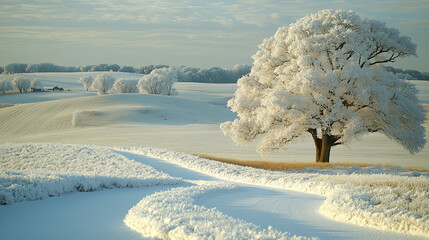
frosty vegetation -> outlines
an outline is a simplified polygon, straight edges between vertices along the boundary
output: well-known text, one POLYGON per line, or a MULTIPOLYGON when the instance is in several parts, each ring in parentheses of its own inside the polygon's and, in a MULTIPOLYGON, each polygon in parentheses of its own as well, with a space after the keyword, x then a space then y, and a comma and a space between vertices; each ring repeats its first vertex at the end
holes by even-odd
POLYGON ((172 87, 177 80, 177 70, 170 68, 162 68, 160 69, 156 69, 148 75, 146 75, 140 79, 137 85, 140 93, 144 93, 160 95, 168 95, 166 96, 174 95, 177 91, 172 87))
POLYGON ((5 93, 12 90, 13 89, 11 81, 5 79, 1 79, 0 82, 0 93, 4 94, 5 93))
POLYGON ((0 93, 3 94, 8 93, 6 92, 13 93, 17 93, 17 92, 21 93, 25 93, 30 91, 30 89, 40 89, 42 88, 42 84, 41 80, 37 79, 27 79, 21 76, 17 76, 12 79, 13 80, 4 79, 0 79, 0 93))
POLYGON ((80 191, 93 191, 107 188, 130 187, 141 187, 159 185, 172 185, 181 184, 179 188, 156 193, 146 197, 129 211, 124 221, 130 227, 148 237, 188 238, 192 236, 199 238, 207 238, 214 236, 221 237, 231 233, 239 239, 246 239, 252 236, 259 236, 263 239, 288 239, 289 235, 270 228, 264 229, 238 219, 234 219, 216 210, 193 204, 194 199, 201 195, 216 191, 228 191, 236 186, 228 182, 208 181, 188 181, 170 176, 124 156, 123 151, 161 159, 225 180, 271 187, 296 190, 325 196, 326 199, 320 209, 321 213, 336 220, 374 228, 429 237, 429 190, 429 176, 425 174, 410 174, 403 176, 393 173, 354 174, 322 171, 284 172, 276 172, 222 163, 183 153, 159 149, 136 147, 119 147, 113 148, 84 145, 50 144, 0 144, 2 155, 0 162, 0 204, 11 204, 21 201, 35 200, 80 191))
POLYGON ((367 227, 429 237, 429 187, 429 176, 419 174, 415 175, 401 176, 396 173, 386 174, 382 172, 378 172, 371 174, 348 173, 340 174, 336 171, 329 172, 312 170, 300 172, 291 172, 271 171, 246 167, 218 162, 183 153, 158 149, 137 147, 122 147, 117 150, 131 152, 165 160, 221 179, 270 187, 288 189, 321 195, 327 197, 319 211, 324 215, 337 220, 367 227))
POLYGON ((106 94, 112 87, 114 83, 115 79, 111 75, 105 74, 101 74, 97 76, 96 77, 92 83, 91 88, 96 90, 100 96, 101 95, 106 94))
POLYGON ((412 154, 421 150, 425 143, 425 130, 422 125, 426 119, 424 109, 418 102, 416 95, 417 91, 413 84, 399 79, 381 67, 383 63, 393 62, 399 58, 416 54, 416 46, 408 37, 400 36, 398 31, 378 21, 363 19, 353 11, 334 10, 324 10, 304 17, 286 27, 280 27, 272 38, 266 39, 259 46, 260 50, 253 56, 254 62, 251 72, 238 80, 238 88, 233 99, 228 102, 228 106, 238 115, 238 119, 221 125, 223 132, 232 138, 236 144, 245 145, 262 134, 258 147, 260 153, 285 148, 291 142, 308 133, 313 137, 316 149, 316 162, 329 162, 331 147, 341 144, 346 144, 368 133, 379 132, 396 141, 412 154))
POLYGON ((41 89, 42 85, 42 84, 41 80, 37 79, 33 79, 32 81, 31 79, 30 88, 37 89, 41 89))
POLYGON ((234 185, 230 183, 209 181, 193 181, 195 186, 175 188, 171 190, 156 193, 141 200, 137 205, 130 209, 124 220, 125 224, 132 229, 140 233, 145 237, 165 239, 285 239, 303 240, 308 238, 291 236, 287 233, 283 233, 276 230, 271 227, 264 229, 251 223, 246 222, 240 219, 235 219, 219 211, 215 208, 209 209, 203 206, 194 205, 193 200, 200 195, 207 194, 211 192, 220 191, 227 191, 233 189, 234 185))
POLYGON ((78 191, 93 191, 108 188, 137 187, 160 185, 173 185, 181 182, 180 180, 156 171, 150 167, 126 158, 108 148, 94 146, 51 144, 1 144, 0 149, 2 156, 0 163, 0 204, 12 204, 16 202, 41 199, 78 191))
POLYGON ((27 92, 30 88, 31 84, 31 81, 28 79, 23 78, 23 77, 18 76, 14 78, 11 83, 13 88, 15 89, 21 93, 27 92))
POLYGON ((138 89, 137 86, 139 79, 133 78, 120 78, 115 81, 111 90, 112 93, 138 93, 138 89))
MULTIPOLYGON (((8 74, 23 73, 52 72, 90 72, 99 71, 139 73, 144 74, 149 74, 154 70, 160 68, 166 68, 171 67, 168 65, 148 65, 139 67, 127 66, 120 66, 116 64, 108 64, 88 65, 76 67, 72 66, 61 66, 50 63, 31 64, 11 63, 0 67, 0 73, 8 74)), ((225 69, 217 67, 201 68, 181 66, 176 68, 183 74, 179 74, 178 79, 179 82, 196 82, 219 83, 236 83, 238 79, 250 72, 251 66, 239 64, 230 69, 225 69)), ((415 70, 405 70, 388 66, 385 66, 386 70, 394 74, 400 79, 417 80, 429 80, 429 73, 415 70)))
POLYGON ((90 88, 97 91, 99 95, 110 93, 118 94, 127 93, 140 93, 145 94, 168 95, 166 96, 174 95, 177 91, 172 87, 177 80, 177 68, 163 68, 153 70, 150 74, 146 75, 139 79, 135 78, 124 78, 114 79, 111 75, 104 73, 96 76, 94 80, 89 76, 82 77, 78 80, 87 90, 90 88))
POLYGON ((96 71, 115 72, 124 72, 145 74, 149 74, 156 69, 167 68, 174 68, 178 70, 178 82, 195 82, 218 83, 236 83, 239 78, 249 73, 251 67, 248 65, 244 65, 240 64, 236 65, 231 69, 225 69, 218 67, 201 68, 181 66, 179 67, 174 67, 167 65, 148 65, 139 67, 127 66, 120 66, 116 64, 107 64, 89 65, 78 67, 68 67, 55 65, 51 63, 30 64, 13 63, 4 65, 4 67, 0 66, 0 73, 7 74, 25 73, 48 72, 92 72, 96 71))
POLYGON ((89 90, 89 89, 91 86, 94 80, 91 76, 85 76, 81 77, 78 81, 78 82, 83 84, 83 85, 87 90, 88 92, 89 90))

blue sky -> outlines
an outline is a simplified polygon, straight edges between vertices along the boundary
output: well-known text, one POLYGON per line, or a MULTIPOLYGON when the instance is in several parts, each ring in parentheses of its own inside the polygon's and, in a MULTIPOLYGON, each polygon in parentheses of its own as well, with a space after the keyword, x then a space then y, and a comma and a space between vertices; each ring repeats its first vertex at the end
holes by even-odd
POLYGON ((0 65, 14 62, 33 63, 50 62, 61 65, 80 65, 106 63, 137 66, 152 64, 163 64, 202 67, 217 66, 229 68, 236 64, 252 64, 251 56, 258 50, 257 46, 266 38, 272 36, 278 27, 287 25, 306 15, 326 8, 337 9, 355 10, 365 18, 376 19, 387 23, 389 27, 397 28, 402 34, 410 37, 417 46, 418 57, 409 57, 401 60, 393 66, 429 72, 429 0, 392 1, 362 0, 358 1, 346 0, 324 1, 289 0, 207 1, 175 0, 149 0, 145 1, 131 0, 63 0, 0 0, 0 65))

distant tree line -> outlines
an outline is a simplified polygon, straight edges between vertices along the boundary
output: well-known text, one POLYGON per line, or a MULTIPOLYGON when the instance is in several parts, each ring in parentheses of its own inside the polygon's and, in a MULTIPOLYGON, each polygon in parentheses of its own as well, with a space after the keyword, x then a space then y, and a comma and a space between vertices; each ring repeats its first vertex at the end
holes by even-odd
MULTIPOLYGON (((169 68, 169 65, 148 65, 139 67, 127 66, 120 66, 117 64, 108 64, 88 65, 76 67, 72 66, 61 66, 50 63, 31 64, 15 63, 0 66, 0 74, 28 73, 47 72, 95 72, 101 71, 124 72, 144 74, 150 74, 154 69, 169 68)), ((178 76, 178 82, 194 82, 217 83, 236 83, 239 78, 249 73, 251 68, 251 65, 236 65, 231 69, 224 69, 219 67, 201 68, 181 66, 175 68, 179 71, 178 76)), ((383 66, 387 71, 395 74, 398 78, 410 80, 429 80, 429 73, 415 70, 405 70, 388 66, 383 66)))
MULTIPOLYGON (((11 63, 0 67, 0 73, 6 74, 25 73, 52 72, 97 72, 101 71, 118 72, 124 72, 144 74, 149 74, 156 69, 169 68, 169 65, 150 65, 138 67, 128 66, 120 66, 116 64, 107 64, 89 65, 77 67, 71 66, 60 66, 50 63, 33 64, 11 63)), ((251 68, 249 65, 236 65, 231 69, 224 69, 219 67, 201 68, 189 67, 183 66, 174 68, 178 70, 178 82, 195 82, 218 83, 236 83, 239 78, 249 73, 251 68)))
POLYGON ((236 65, 231 69, 225 69, 218 67, 203 68, 181 67, 177 68, 178 72, 178 82, 194 82, 217 83, 236 83, 238 79, 247 74, 250 73, 251 65, 236 65))
POLYGON ((401 79, 414 80, 429 80, 429 73, 427 72, 422 72, 415 70, 404 70, 400 68, 396 68, 388 66, 384 66, 385 69, 389 72, 394 73, 397 77, 401 79))

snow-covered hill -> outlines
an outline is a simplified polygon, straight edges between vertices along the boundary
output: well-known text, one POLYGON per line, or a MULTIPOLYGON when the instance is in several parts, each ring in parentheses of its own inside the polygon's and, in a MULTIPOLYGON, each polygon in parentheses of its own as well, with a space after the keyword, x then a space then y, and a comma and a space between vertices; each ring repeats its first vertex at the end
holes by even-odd
MULTIPOLYGON (((78 91, 83 90, 77 81, 84 73, 36 73, 26 74, 26 78, 43 78, 42 84, 51 86, 59 81, 66 86, 74 86, 71 92, 55 92, 0 95, 0 104, 5 103, 9 104, 22 103, 16 106, 0 109, 0 143, 11 142, 50 142, 83 144, 148 146, 192 153, 202 153, 216 156, 249 160, 257 160, 314 162, 314 146, 310 134, 301 141, 290 145, 289 149, 260 156, 255 151, 255 142, 246 147, 240 147, 233 144, 231 139, 224 136, 218 125, 235 117, 225 106, 228 99, 232 97, 237 86, 232 84, 175 83, 179 95, 170 97, 133 94, 97 96, 95 92, 78 91)), ((429 147, 413 156, 394 142, 381 134, 370 134, 359 141, 346 146, 335 147, 332 151, 331 162, 353 162, 387 164, 409 167, 428 168, 429 147)), ((429 102, 429 81, 413 81, 420 90, 419 98, 422 103, 429 102)), ((125 73, 110 73, 116 78, 124 77, 135 78, 142 75, 125 73)), ((427 136, 429 128, 426 122, 427 136)), ((86 73, 95 75, 100 73, 86 73)))

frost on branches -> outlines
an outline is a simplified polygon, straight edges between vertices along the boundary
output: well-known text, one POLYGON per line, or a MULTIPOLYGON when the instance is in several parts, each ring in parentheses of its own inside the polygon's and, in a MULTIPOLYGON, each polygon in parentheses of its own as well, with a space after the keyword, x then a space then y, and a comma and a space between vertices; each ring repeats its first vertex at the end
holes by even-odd
POLYGON ((177 71, 173 68, 161 68, 153 70, 150 74, 146 75, 140 79, 137 86, 140 93, 148 94, 165 95, 169 96, 176 94, 176 90, 172 87, 177 80, 177 71))
POLYGON ((238 79, 238 89, 228 105, 239 117, 232 122, 226 122, 221 125, 224 134, 230 136, 236 144, 245 145, 259 135, 263 135, 257 150, 263 152, 285 148, 288 143, 308 133, 312 135, 316 148, 316 162, 329 162, 331 146, 347 143, 367 133, 380 132, 399 143, 412 154, 421 150, 425 143, 425 130, 422 125, 426 119, 425 111, 416 98, 416 89, 413 84, 400 79, 381 68, 383 63, 393 62, 398 58, 416 54, 416 46, 408 37, 400 36, 396 29, 388 28, 384 23, 373 20, 362 19, 354 11, 334 10, 323 10, 318 13, 303 17, 288 27, 280 27, 272 38, 266 39, 259 46, 260 50, 253 56, 254 62, 250 74, 238 79))
POLYGON ((115 81, 111 90, 111 92, 116 93, 138 93, 138 89, 137 86, 139 79, 135 78, 120 78, 115 81))
POLYGON ((93 82, 92 83, 91 88, 97 90, 98 94, 101 95, 106 94, 112 87, 115 81, 115 78, 107 74, 103 73, 104 74, 97 75, 93 82))
POLYGON ((76 81, 82 83, 84 87, 84 88, 88 89, 86 90, 88 91, 92 84, 94 80, 91 76, 84 76, 82 77, 78 80, 76 81))

